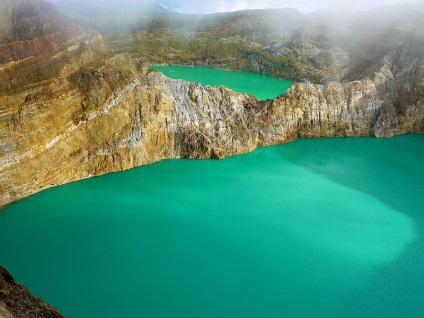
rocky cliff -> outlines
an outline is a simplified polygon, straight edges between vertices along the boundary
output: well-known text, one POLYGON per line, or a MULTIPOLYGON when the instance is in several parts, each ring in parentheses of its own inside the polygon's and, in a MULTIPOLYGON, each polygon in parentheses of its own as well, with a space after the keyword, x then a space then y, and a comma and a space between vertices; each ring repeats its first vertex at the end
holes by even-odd
MULTIPOLYGON (((113 55, 104 47, 102 37, 98 33, 60 19, 51 19, 57 24, 46 22, 43 6, 39 0, 21 0, 14 2, 7 0, 12 25, 19 25, 31 31, 26 39, 21 39, 22 32, 9 32, 2 40, 0 50, 11 52, 2 63, 0 73, 0 207, 46 188, 110 172, 119 171, 169 158, 218 158, 247 152, 261 146, 284 143, 299 138, 358 136, 389 136, 411 132, 424 133, 424 103, 419 97, 423 86, 421 70, 413 76, 408 73, 403 74, 404 82, 399 82, 400 73, 395 69, 397 59, 413 49, 395 54, 382 66, 377 76, 347 83, 332 82, 322 85, 307 83, 297 83, 285 94, 273 100, 261 101, 250 95, 241 95, 223 87, 213 88, 178 80, 171 80, 157 72, 147 70, 145 61, 134 62, 128 54, 113 55), (47 41, 48 45, 38 45, 39 41, 47 41)), ((48 14, 55 14, 49 6, 48 14)))
POLYGON ((65 317, 54 308, 43 301, 37 298, 30 293, 27 288, 17 283, 7 270, 1 267, 0 268, 0 318, 26 318, 30 317, 45 318, 60 318, 65 317))

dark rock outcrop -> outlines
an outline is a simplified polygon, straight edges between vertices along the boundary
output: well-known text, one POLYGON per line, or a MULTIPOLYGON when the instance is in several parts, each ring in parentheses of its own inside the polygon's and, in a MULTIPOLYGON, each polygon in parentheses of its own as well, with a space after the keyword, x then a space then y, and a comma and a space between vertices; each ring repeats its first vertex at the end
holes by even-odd
POLYGON ((27 288, 17 283, 9 272, 0 266, 0 318, 27 318, 31 317, 42 318, 62 318, 65 316, 57 311, 57 310, 40 299, 32 295, 27 288))

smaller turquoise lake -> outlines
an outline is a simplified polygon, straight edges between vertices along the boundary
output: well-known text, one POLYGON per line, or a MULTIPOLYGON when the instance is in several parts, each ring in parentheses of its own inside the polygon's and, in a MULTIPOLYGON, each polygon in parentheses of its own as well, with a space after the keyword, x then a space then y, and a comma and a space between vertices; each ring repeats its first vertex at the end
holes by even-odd
POLYGON ((293 82, 254 73, 224 70, 209 68, 186 66, 177 66, 173 65, 167 66, 161 66, 153 65, 149 68, 160 71, 165 75, 173 79, 183 79, 192 82, 198 82, 205 86, 205 85, 214 86, 225 86, 237 92, 242 93, 253 94, 260 100, 272 99, 286 92, 293 84, 293 82))

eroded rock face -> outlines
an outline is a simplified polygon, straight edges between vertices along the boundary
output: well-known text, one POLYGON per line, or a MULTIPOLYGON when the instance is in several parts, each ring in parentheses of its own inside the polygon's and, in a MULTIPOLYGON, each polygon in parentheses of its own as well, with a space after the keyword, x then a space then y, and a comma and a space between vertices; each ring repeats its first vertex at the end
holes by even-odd
POLYGON ((423 107, 424 101, 424 61, 422 48, 424 47, 424 24, 421 20, 421 26, 416 29, 410 36, 406 38, 402 46, 385 56, 381 69, 374 73, 373 79, 375 83, 380 95, 384 101, 384 106, 374 128, 376 136, 381 137, 390 137, 400 134, 405 131, 413 131, 419 133, 424 133, 423 127, 424 117, 423 107))
MULTIPOLYGON (((44 34, 37 33, 25 43, 53 36, 53 44, 41 54, 36 51, 24 49, 23 55, 14 55, 12 62, 6 61, 0 67, 0 207, 50 187, 110 172, 119 171, 169 158, 217 158, 249 152, 257 147, 284 143, 299 138, 362 136, 389 136, 411 132, 424 133, 423 99, 414 99, 414 89, 421 89, 423 84, 417 81, 423 76, 419 73, 411 83, 406 74, 404 83, 399 82, 399 74, 394 75, 397 63, 389 59, 378 76, 344 84, 336 82, 320 85, 297 83, 285 94, 273 100, 261 101, 250 95, 241 95, 223 87, 213 88, 178 80, 172 80, 157 72, 147 70, 146 61, 135 62, 126 54, 112 56, 104 47, 102 38, 98 33, 79 26, 65 23, 63 27, 53 27, 44 34)), ((3 44, 16 47, 16 37, 3 44)), ((37 0, 19 1, 38 4, 37 0)), ((10 12, 16 12, 16 7, 10 6, 10 12)), ((39 25, 32 15, 30 21, 39 25)), ((402 57, 402 51, 392 59, 402 57)))
POLYGON ((64 316, 54 308, 31 294, 27 288, 17 283, 9 272, 0 266, 0 318, 21 318, 36 317, 43 318, 41 317, 50 318, 63 318, 64 316))

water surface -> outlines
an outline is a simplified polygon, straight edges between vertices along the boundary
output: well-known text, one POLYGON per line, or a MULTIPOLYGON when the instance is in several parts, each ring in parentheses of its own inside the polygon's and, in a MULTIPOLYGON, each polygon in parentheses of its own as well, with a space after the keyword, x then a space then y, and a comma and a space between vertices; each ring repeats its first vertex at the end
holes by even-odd
POLYGON ((241 93, 247 93, 255 95, 260 100, 264 100, 274 98, 284 93, 292 86, 293 82, 255 73, 223 70, 210 68, 187 66, 174 66, 176 65, 158 66, 150 66, 150 68, 158 70, 173 79, 184 79, 193 82, 199 82, 203 85, 218 86, 222 85, 241 93))
POLYGON ((0 264, 4 266, 33 292, 57 307, 69 318, 124 317, 323 317, 424 318, 424 163, 424 135, 408 135, 391 139, 379 140, 372 138, 300 140, 284 145, 260 149, 249 154, 216 161, 170 160, 120 173, 95 178, 48 190, 9 206, 0 215, 0 264))

